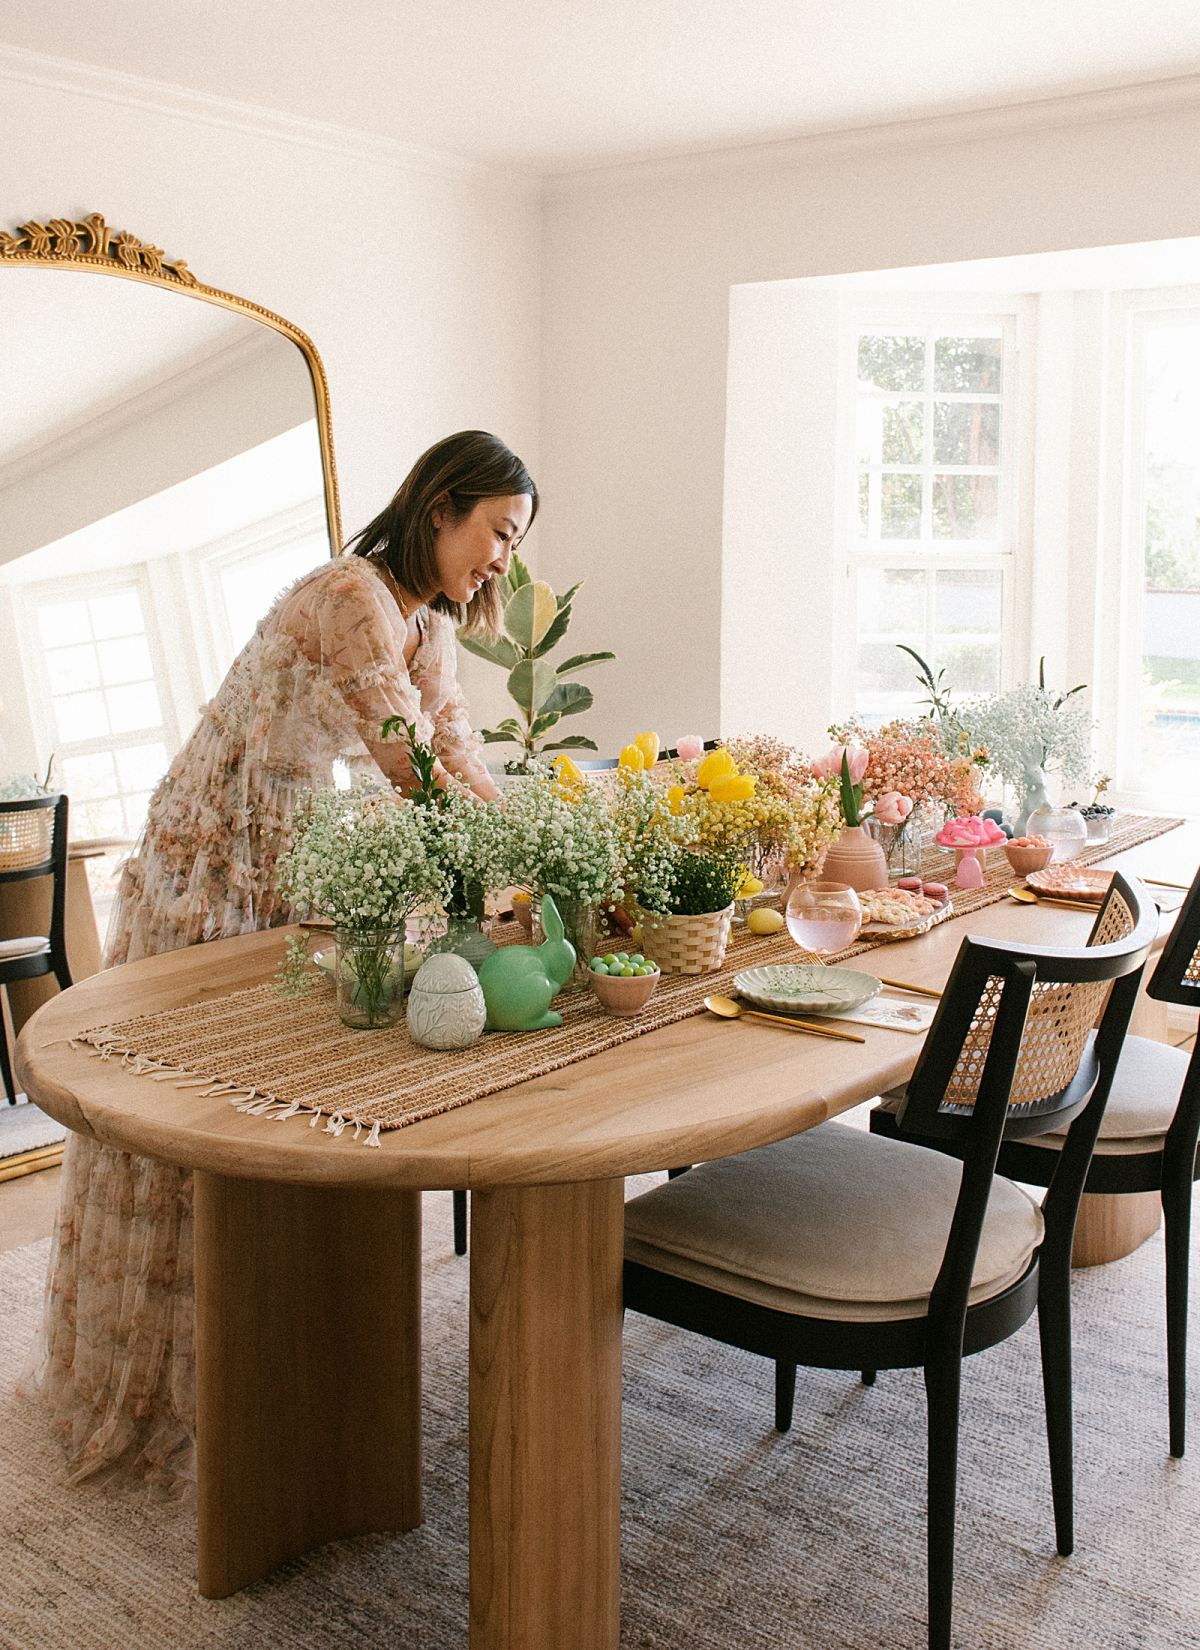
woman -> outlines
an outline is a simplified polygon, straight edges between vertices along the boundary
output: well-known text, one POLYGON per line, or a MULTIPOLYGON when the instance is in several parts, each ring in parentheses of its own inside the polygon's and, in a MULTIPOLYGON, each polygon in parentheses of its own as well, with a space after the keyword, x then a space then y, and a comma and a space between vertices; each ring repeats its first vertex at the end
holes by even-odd
MULTIPOLYGON (((424 453, 385 510, 352 543, 353 552, 312 571, 279 597, 241 653, 152 798, 142 839, 125 868, 105 950, 108 965, 287 923, 293 915, 275 888, 276 860, 290 845, 292 819, 300 791, 330 785, 335 758, 377 768, 403 791, 415 782, 403 742, 381 742, 381 722, 399 715, 439 752, 438 782, 464 785, 483 799, 496 796, 456 681, 454 627, 496 629, 501 603, 493 584, 536 515, 538 493, 522 462, 493 436, 470 430, 448 438, 424 453)), ((49 1402, 74 1482, 100 1472, 144 1478, 167 1493, 179 1494, 195 1474, 191 1173, 72 1136, 68 1137, 43 1327, 26 1382, 49 1402)))

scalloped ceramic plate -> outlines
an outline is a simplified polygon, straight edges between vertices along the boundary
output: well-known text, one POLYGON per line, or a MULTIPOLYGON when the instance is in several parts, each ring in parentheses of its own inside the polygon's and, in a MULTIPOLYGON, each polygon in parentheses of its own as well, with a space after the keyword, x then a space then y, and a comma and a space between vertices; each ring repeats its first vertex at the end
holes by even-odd
POLYGON ((1082 867, 1068 863, 1053 864, 1042 870, 1031 873, 1025 878, 1027 886, 1037 892, 1052 897, 1075 900, 1099 905, 1108 891, 1113 875, 1112 869, 1082 867))
POLYGON ((838 1012, 853 1009, 877 995, 883 987, 878 979, 858 971, 810 964, 778 964, 758 967, 740 972, 734 978, 734 990, 744 998, 767 1011, 807 1015, 838 1012))

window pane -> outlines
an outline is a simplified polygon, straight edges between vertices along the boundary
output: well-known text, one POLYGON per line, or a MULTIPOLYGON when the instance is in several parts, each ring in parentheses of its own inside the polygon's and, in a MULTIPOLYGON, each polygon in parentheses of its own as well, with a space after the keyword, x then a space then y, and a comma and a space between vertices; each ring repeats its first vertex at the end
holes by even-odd
POLYGON ((91 639, 91 629, 85 601, 39 604, 37 610, 39 627, 43 646, 55 647, 84 642, 91 639))
POLYGON ((119 799, 86 802, 76 805, 72 797, 71 819, 72 837, 77 838, 119 836, 125 835, 123 812, 119 799))
POLYGON ((154 675, 147 642, 144 636, 130 636, 117 641, 100 642, 97 647, 104 684, 111 685, 133 682, 152 681, 154 675))
POLYGON ((921 478, 914 475, 886 474, 881 477, 881 537, 893 539, 913 539, 921 537, 921 478))
POLYGON ((122 790, 150 790, 156 785, 168 766, 167 749, 160 743, 122 749, 115 753, 118 773, 122 790))
POLYGON ((859 337, 858 356, 859 383, 890 391, 920 391, 924 389, 925 362, 925 337, 864 335, 859 337))
POLYGON ((868 535, 869 523, 870 477, 863 473, 858 478, 857 516, 858 536, 864 538, 868 535))
POLYGON ((1002 573, 998 570, 949 570, 937 571, 935 587, 935 626, 939 636, 970 634, 998 636, 1002 626, 1002 573))
POLYGON ((134 686, 111 688, 106 693, 113 731, 119 733, 159 727, 163 721, 156 690, 152 681, 134 686))
POLYGON ((94 646, 90 643, 82 646, 47 649, 45 657, 51 689, 56 695, 98 688, 100 684, 100 673, 94 646))
POLYGON ((145 823, 150 797, 150 791, 129 795, 124 798, 124 830, 131 837, 137 837, 145 823))
POLYGON ((998 532, 998 478, 994 476, 933 475, 933 536, 938 539, 977 540, 995 539, 998 532))
POLYGON ((88 603, 95 635, 98 639, 143 634, 145 629, 140 600, 136 590, 126 590, 109 595, 90 599, 88 603))
POLYGON ((882 409, 882 450, 881 459, 884 464, 920 464, 923 458, 923 402, 903 401, 882 409))
POLYGON ((71 742, 104 736, 110 732, 109 718, 102 693, 97 692, 55 697, 53 701, 60 742, 71 742))
POLYGON ((959 643, 939 638, 934 649, 935 668, 945 667, 947 681, 958 694, 977 693, 997 693, 1000 687, 1000 667, 1001 645, 999 640, 982 643, 959 643))
POLYGON ((936 339, 934 349, 934 391, 961 392, 982 391, 997 393, 1001 392, 1002 338, 998 335, 990 337, 947 336, 936 339))
POLYGON ((933 460, 937 464, 983 466, 994 466, 999 464, 999 423, 1000 407, 998 403, 961 402, 935 402, 933 416, 933 460))
POLYGON ((924 639, 925 627, 925 572, 913 569, 865 569, 860 572, 858 582, 858 631, 860 638, 883 635, 907 641, 924 639))
POLYGON ((1148 327, 1145 337, 1145 449, 1143 470, 1145 583, 1143 605, 1139 785, 1147 789, 1194 796, 1200 793, 1200 437, 1200 325, 1148 327))
POLYGON ((116 777, 112 752, 105 751, 91 755, 67 758, 60 763, 63 787, 70 795, 73 804, 80 799, 90 799, 114 795, 117 790, 116 777))

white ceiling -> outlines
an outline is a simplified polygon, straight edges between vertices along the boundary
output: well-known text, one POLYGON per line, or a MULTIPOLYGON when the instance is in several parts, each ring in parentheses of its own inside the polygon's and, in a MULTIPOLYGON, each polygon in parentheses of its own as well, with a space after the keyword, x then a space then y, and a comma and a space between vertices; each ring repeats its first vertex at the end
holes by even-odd
POLYGON ((550 174, 636 156, 718 148, 838 127, 1200 72, 1200 7, 1195 0, 801 0, 363 0, 22 0, 0 0, 0 42, 461 155, 550 174))

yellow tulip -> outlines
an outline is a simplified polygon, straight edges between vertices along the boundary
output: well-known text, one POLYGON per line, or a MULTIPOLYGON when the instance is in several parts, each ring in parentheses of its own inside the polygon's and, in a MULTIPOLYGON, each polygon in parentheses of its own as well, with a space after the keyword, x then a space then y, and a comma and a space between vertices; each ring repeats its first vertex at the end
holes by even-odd
POLYGON ((668 788, 667 797, 671 814, 676 815, 680 812, 683 800, 686 794, 686 788, 680 784, 668 788))
POLYGON ((618 765, 623 768, 635 771, 643 771, 647 765, 643 750, 635 743, 623 748, 619 754, 618 765))
POLYGON ((748 898, 763 892, 764 883, 747 870, 744 870, 736 891, 736 898, 748 898))
POLYGON ((654 732, 645 732, 637 735, 632 743, 643 753, 645 766, 648 770, 657 762, 660 746, 660 742, 658 734, 654 732))
POLYGON ((736 802, 750 799, 755 795, 756 780, 754 776, 728 772, 712 776, 708 787, 710 796, 716 802, 736 802))
POLYGON ((583 796, 586 784, 583 773, 572 759, 565 755, 561 754, 554 759, 553 766, 556 778, 556 787, 563 798, 568 801, 577 801, 583 796))
POLYGON ((736 765, 727 749, 720 747, 706 755, 699 766, 696 782, 700 789, 709 790, 713 779, 722 775, 729 775, 736 772, 736 765))

